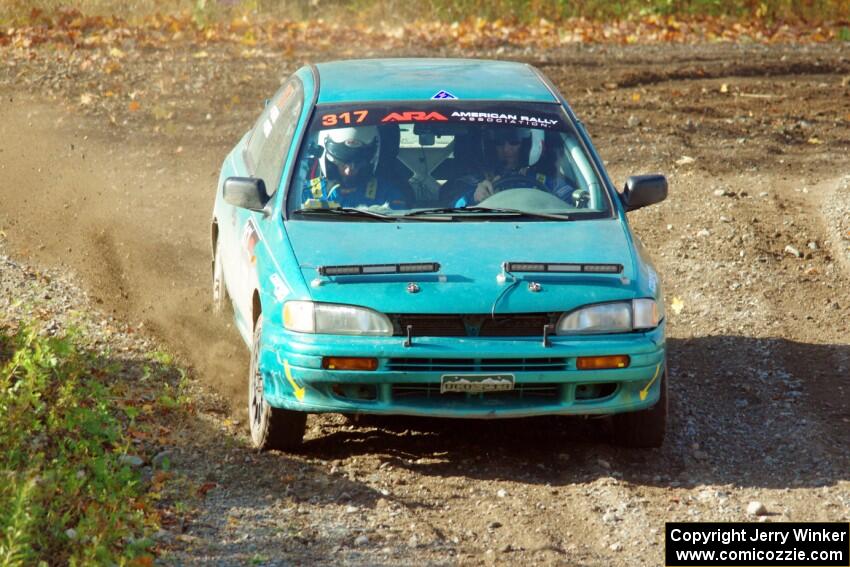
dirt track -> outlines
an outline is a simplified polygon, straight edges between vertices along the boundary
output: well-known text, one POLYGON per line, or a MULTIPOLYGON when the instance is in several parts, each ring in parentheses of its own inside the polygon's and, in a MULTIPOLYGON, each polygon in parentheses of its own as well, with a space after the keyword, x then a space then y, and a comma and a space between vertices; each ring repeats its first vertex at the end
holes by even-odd
MULTIPOLYGON (((847 520, 850 515, 850 268, 850 216, 833 213, 850 209, 850 45, 835 44, 815 47, 724 46, 585 48, 547 53, 531 59, 560 86, 586 125, 618 184, 629 174, 660 170, 670 177, 671 193, 667 202, 632 215, 634 227, 655 258, 668 300, 672 411, 667 444, 658 451, 629 451, 606 446, 599 422, 547 419, 467 424, 399 419, 368 420, 354 427, 337 417, 312 417, 303 455, 250 454, 242 427, 220 423, 197 438, 176 449, 186 474, 218 483, 180 539, 166 541, 175 562, 366 563, 538 562, 583 565, 657 565, 662 563, 664 520, 744 520, 747 502, 760 499, 771 513, 767 520, 847 520), (679 314, 669 309, 674 296, 683 302, 679 314)), ((0 227, 16 256, 31 262, 71 268, 89 290, 95 306, 148 329, 195 367, 195 376, 240 407, 244 404, 246 355, 235 332, 209 314, 208 223, 219 162, 280 79, 272 74, 239 90, 241 102, 225 114, 213 81, 181 95, 170 91, 178 111, 165 128, 151 115, 78 114, 73 83, 59 87, 52 98, 30 92, 65 63, 43 54, 24 69, 0 69, 0 227)), ((151 66, 147 73, 152 84, 188 72, 200 77, 226 77, 257 62, 233 60, 223 51, 174 73, 151 66)))

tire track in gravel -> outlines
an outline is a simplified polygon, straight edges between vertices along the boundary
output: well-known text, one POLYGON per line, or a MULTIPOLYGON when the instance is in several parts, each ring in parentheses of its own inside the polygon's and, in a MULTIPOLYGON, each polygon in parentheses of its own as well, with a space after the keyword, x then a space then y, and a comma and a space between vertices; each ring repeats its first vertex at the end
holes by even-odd
POLYGON ((843 458, 844 466, 850 469, 846 448, 850 445, 850 386, 846 378, 850 373, 850 268, 847 262, 846 243, 832 217, 836 211, 850 211, 848 203, 834 199, 848 184, 850 175, 799 185, 780 186, 780 193, 783 197, 783 225, 796 232, 800 259, 787 248, 782 250, 781 262, 792 280, 774 297, 774 315, 781 323, 782 344, 777 353, 788 375, 786 380, 791 391, 787 393, 795 403, 802 405, 813 425, 806 435, 811 442, 838 458, 843 458))
POLYGON ((800 186, 784 186, 772 175, 719 176, 688 172, 672 176, 669 202, 633 215, 634 224, 656 259, 669 301, 679 295, 685 304, 680 316, 668 310, 673 417, 664 454, 653 469, 667 473, 656 476, 650 484, 669 485, 671 490, 627 484, 608 493, 615 496, 606 513, 620 533, 639 533, 643 515, 622 513, 632 490, 652 494, 639 511, 671 520, 740 521, 747 499, 761 499, 784 519, 819 519, 832 517, 819 500, 820 491, 835 490, 837 498, 827 505, 847 507, 850 427, 825 409, 828 403, 847 407, 845 372, 830 359, 846 359, 849 353, 846 309, 814 322, 805 319, 808 309, 834 294, 848 300, 848 275, 833 269, 828 280, 801 287, 796 277, 814 264, 824 272, 831 262, 826 255, 797 259, 784 252, 784 245, 810 235, 819 241, 825 237, 816 215, 806 214, 789 204, 787 194, 800 186), (796 226, 786 225, 785 210, 794 217, 796 226), (801 319, 809 325, 787 324, 789 318, 801 319))
MULTIPOLYGON (((714 399, 704 399, 706 406, 737 408, 727 423, 715 422, 715 429, 694 435, 697 440, 760 431, 766 446, 783 439, 784 450, 800 449, 799 457, 813 463, 837 455, 834 448, 850 443, 850 429, 845 421, 831 418, 848 410, 842 362, 850 352, 847 317, 850 306, 850 280, 821 244, 830 239, 815 208, 805 198, 799 183, 782 182, 766 175, 747 178, 687 178, 681 190, 703 195, 702 211, 695 208, 682 215, 688 220, 688 233, 681 237, 671 263, 669 251, 660 263, 663 274, 685 276, 689 296, 684 299, 692 324, 707 327, 700 350, 678 358, 687 376, 699 379, 698 372, 705 372, 706 385, 714 399), (800 250, 800 259, 786 250, 791 244, 800 250), (800 438, 791 443, 786 440, 793 435, 800 438), (809 249, 807 242, 822 243, 809 249)), ((746 446, 736 446, 739 466, 748 467, 746 446)), ((684 291, 675 282, 668 294, 684 291)), ((670 335, 675 339, 681 332, 675 324, 670 335)))
POLYGON ((689 66, 684 68, 672 69, 662 72, 627 72, 617 81, 617 85, 622 88, 627 88, 654 84, 670 81, 684 81, 725 78, 778 77, 787 77, 805 75, 843 75, 850 72, 850 64, 833 64, 814 61, 800 61, 796 62, 777 62, 771 65, 758 64, 754 65, 719 63, 715 69, 707 65, 697 67, 689 66))
MULTIPOLYGON (((577 52, 573 50, 546 56, 541 60, 529 60, 540 67, 554 80, 572 85, 576 66, 591 74, 591 81, 603 83, 616 83, 617 88, 630 88, 655 85, 672 81, 685 86, 688 82, 714 79, 763 79, 784 77, 793 78, 822 75, 847 75, 850 71, 850 62, 840 58, 832 59, 774 46, 771 52, 775 54, 773 59, 756 58, 752 61, 734 59, 727 53, 714 54, 700 46, 652 46, 644 45, 625 52, 603 46, 585 48, 577 52), (603 59, 599 56, 610 52, 611 56, 603 59)), ((833 49, 839 53, 842 47, 838 46, 833 49)), ((755 47, 756 52, 762 48, 755 47)))

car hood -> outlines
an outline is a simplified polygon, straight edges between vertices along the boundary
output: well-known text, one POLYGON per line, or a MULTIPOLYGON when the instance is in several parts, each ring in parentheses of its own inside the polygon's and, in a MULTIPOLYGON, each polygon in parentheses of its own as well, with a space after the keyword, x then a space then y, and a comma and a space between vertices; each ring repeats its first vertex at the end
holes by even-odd
POLYGON ((286 229, 304 279, 310 284, 312 299, 316 301, 362 305, 386 313, 490 313, 494 308, 497 313, 566 311, 585 304, 635 298, 635 272, 632 246, 620 219, 561 222, 361 222, 287 221, 286 229), (611 263, 624 265, 621 274, 517 274, 518 284, 498 282, 504 262, 611 263), (437 274, 417 274, 319 277, 319 266, 366 264, 417 263, 434 262, 441 264, 437 274), (420 290, 412 294, 408 289, 409 282, 416 282, 420 290), (531 291, 530 282, 540 283, 540 291, 531 291))

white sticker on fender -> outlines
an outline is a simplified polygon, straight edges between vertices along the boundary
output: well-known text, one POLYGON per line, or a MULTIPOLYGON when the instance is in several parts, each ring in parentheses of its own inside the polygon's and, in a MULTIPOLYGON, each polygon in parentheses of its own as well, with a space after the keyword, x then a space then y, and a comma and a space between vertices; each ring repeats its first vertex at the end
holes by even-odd
POLYGON ((279 275, 275 273, 270 276, 269 279, 274 289, 274 295, 277 301, 281 301, 290 293, 288 288, 279 275))

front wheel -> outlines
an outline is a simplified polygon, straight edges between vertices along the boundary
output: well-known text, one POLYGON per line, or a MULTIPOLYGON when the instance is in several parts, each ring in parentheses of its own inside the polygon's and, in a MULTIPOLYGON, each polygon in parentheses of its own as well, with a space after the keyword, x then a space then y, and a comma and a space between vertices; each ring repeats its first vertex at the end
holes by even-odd
POLYGON ((306 413, 271 407, 264 398, 263 378, 259 368, 259 356, 261 344, 263 318, 261 314, 255 324, 252 347, 249 377, 249 421, 251 437, 253 446, 261 451, 270 450, 291 450, 301 446, 306 428, 306 413))
POLYGON ((639 448, 655 448, 661 446, 665 437, 668 408, 668 377, 666 367, 660 382, 661 393, 658 402, 652 407, 648 409, 634 412, 616 414, 612 416, 612 440, 615 444, 626 447, 639 448))

